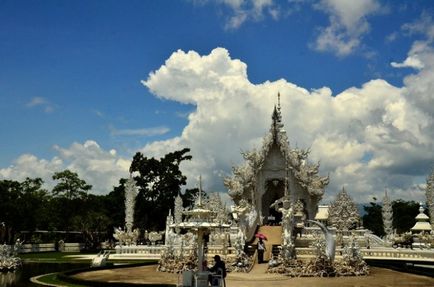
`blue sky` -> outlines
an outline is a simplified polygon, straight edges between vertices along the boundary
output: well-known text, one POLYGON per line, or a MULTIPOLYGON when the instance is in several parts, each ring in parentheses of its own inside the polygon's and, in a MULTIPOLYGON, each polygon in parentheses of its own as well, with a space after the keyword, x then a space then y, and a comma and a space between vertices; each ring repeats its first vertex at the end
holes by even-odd
POLYGON ((284 121, 291 144, 312 149, 311 159, 322 163, 321 174, 330 174, 332 181, 326 193, 330 199, 343 185, 358 201, 366 201, 388 188, 392 196, 423 201, 423 192, 418 189, 431 169, 434 159, 433 110, 429 106, 434 98, 432 55, 434 34, 433 21, 434 4, 430 1, 385 1, 365 0, 350 4, 345 0, 302 1, 243 0, 205 1, 8 1, 0 0, 0 135, 0 178, 22 179, 27 176, 44 178, 49 188, 52 172, 70 167, 92 184, 96 193, 106 193, 123 176, 134 153, 139 150, 150 156, 157 156, 184 146, 192 147, 193 163, 184 167, 191 187, 196 184, 198 173, 204 173, 205 186, 210 190, 223 191, 222 176, 229 175, 231 166, 242 162, 238 151, 261 146, 261 139, 267 131, 277 92, 281 92, 284 121))

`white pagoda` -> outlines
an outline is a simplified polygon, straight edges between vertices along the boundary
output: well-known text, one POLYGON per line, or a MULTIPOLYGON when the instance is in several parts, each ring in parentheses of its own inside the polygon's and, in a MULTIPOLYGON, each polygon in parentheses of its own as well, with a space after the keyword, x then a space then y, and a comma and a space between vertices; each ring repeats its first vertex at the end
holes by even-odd
POLYGON ((429 223, 429 218, 424 212, 424 208, 422 203, 420 203, 419 213, 416 217, 416 223, 411 229, 412 233, 430 233, 432 232, 432 228, 430 222, 429 223))

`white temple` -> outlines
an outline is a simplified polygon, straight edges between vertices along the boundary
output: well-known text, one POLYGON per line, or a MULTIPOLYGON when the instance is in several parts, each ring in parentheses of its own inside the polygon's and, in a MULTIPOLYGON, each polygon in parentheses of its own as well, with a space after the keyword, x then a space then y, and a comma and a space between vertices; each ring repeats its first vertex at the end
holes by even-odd
MULTIPOLYGON (((400 239, 392 233, 392 211, 390 201, 386 192, 382 214, 388 240, 381 239, 370 231, 360 226, 360 217, 356 206, 344 187, 330 206, 318 205, 324 194, 324 188, 329 182, 329 176, 319 176, 319 163, 312 164, 308 160, 309 151, 291 147, 282 123, 280 101, 280 94, 279 100, 272 113, 271 127, 265 136, 260 149, 242 153, 245 161, 242 165, 233 168, 233 175, 223 180, 235 204, 230 212, 235 220, 231 220, 218 194, 210 194, 207 200, 203 199, 199 184, 199 195, 191 209, 184 209, 180 195, 175 200, 175 208, 166 218, 166 230, 162 232, 151 232, 146 236, 152 244, 146 246, 127 243, 136 241, 122 238, 123 233, 119 232, 119 247, 116 251, 116 255, 143 258, 160 258, 159 270, 169 272, 194 269, 200 273, 203 267, 202 263, 210 259, 216 254, 222 255, 230 271, 248 272, 254 267, 256 245, 255 234, 260 233, 267 236, 265 260, 269 260, 271 272, 281 264, 287 272, 305 276, 320 276, 309 271, 305 264, 323 264, 325 258, 329 267, 341 274, 366 274, 367 270, 363 258, 373 259, 392 258, 426 258, 431 256, 430 252, 418 252, 391 248, 400 239), (164 233, 164 245, 159 245, 162 235, 164 233)), ((135 197, 135 183, 131 180, 126 193, 126 233, 131 233, 131 205, 135 197)), ((428 218, 422 210, 412 231, 416 233, 424 231, 430 232, 428 218)), ((425 238, 419 236, 417 246, 425 247, 432 245, 425 238)))
POLYGON ((243 165, 233 168, 233 175, 223 181, 236 205, 233 211, 240 217, 247 240, 252 239, 257 226, 269 223, 271 221, 280 222, 283 215, 270 205, 276 203, 286 195, 288 196, 292 206, 297 203, 302 205, 305 220, 314 219, 318 209, 318 204, 324 193, 324 188, 329 182, 329 178, 318 176, 320 163, 312 164, 308 162, 309 150, 291 148, 281 118, 280 95, 278 105, 273 108, 271 128, 264 138, 262 147, 258 150, 242 153, 245 160, 243 165))

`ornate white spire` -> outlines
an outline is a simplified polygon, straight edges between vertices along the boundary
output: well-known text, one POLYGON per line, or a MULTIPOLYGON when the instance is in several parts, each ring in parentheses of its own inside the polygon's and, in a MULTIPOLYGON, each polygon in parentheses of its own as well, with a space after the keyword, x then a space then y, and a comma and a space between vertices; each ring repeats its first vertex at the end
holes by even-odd
POLYGON ((182 222, 182 214, 184 210, 183 206, 183 202, 181 197, 179 193, 178 195, 175 199, 174 210, 174 219, 175 223, 179 223, 182 222))
POLYGON ((434 229, 434 169, 431 174, 427 179, 426 189, 425 189, 427 205, 430 217, 430 223, 433 229, 434 229))
POLYGON ((359 221, 360 217, 358 213, 357 207, 351 198, 347 193, 343 187, 341 192, 337 196, 336 200, 331 205, 329 209, 329 218, 328 218, 330 225, 334 226, 339 230, 348 230, 356 227, 356 225, 359 221))
POLYGON ((386 235, 386 237, 391 235, 393 230, 393 212, 391 203, 387 193, 387 189, 385 189, 385 194, 383 200, 382 212, 383 224, 384 231, 386 235))
POLYGON ((132 174, 130 174, 130 176, 126 183, 125 190, 125 225, 127 230, 126 231, 128 232, 132 232, 132 228, 134 219, 134 209, 135 205, 136 197, 138 193, 136 185, 136 182, 132 176, 132 174))
POLYGON ((199 187, 198 202, 198 207, 201 207, 202 205, 202 185, 201 174, 199 177, 199 187))
POLYGON ((280 97, 280 92, 278 92, 278 103, 277 108, 280 118, 280 122, 281 120, 281 112, 280 97))

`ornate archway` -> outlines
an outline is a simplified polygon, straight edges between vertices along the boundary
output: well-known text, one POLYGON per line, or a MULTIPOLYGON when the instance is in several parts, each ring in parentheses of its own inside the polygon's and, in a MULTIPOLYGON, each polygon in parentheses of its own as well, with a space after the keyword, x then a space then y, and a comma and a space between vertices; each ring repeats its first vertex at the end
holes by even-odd
POLYGON ((284 191, 285 187, 284 180, 279 178, 271 179, 266 181, 265 186, 265 192, 262 198, 262 216, 264 217, 263 222, 265 224, 270 224, 277 223, 281 222, 282 214, 278 212, 273 208, 270 208, 270 205, 276 201, 284 196, 284 191))

